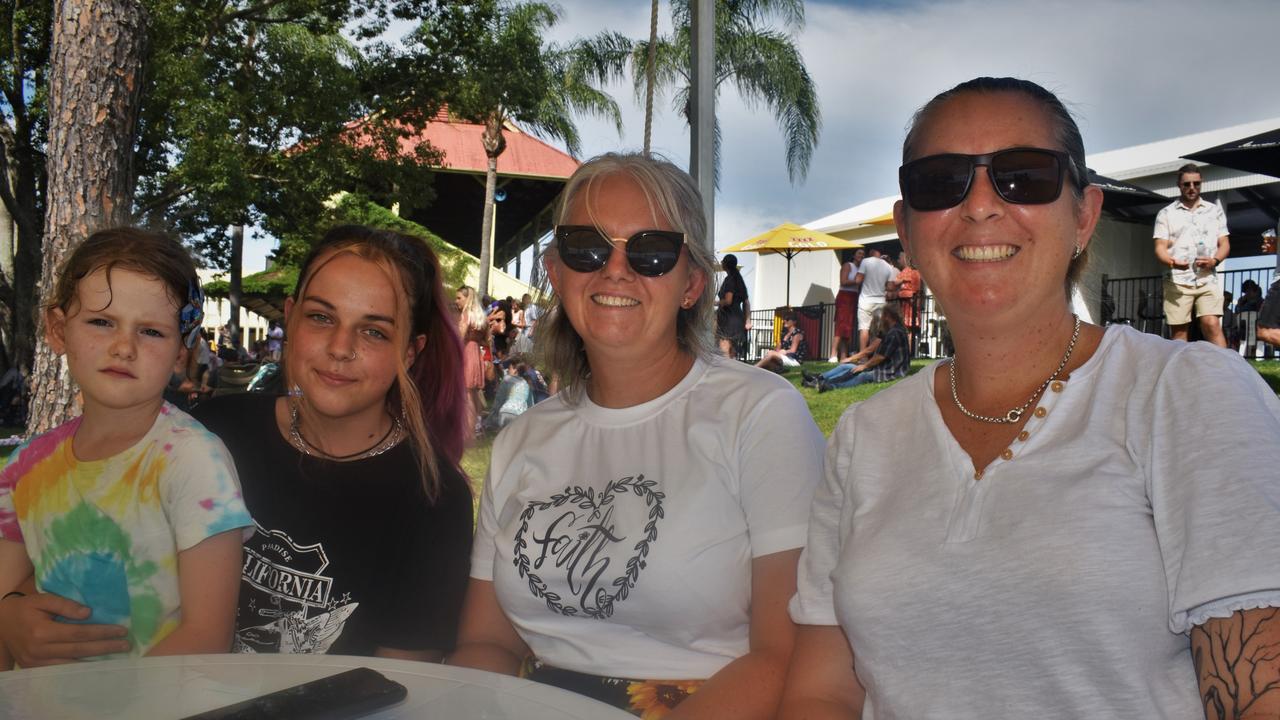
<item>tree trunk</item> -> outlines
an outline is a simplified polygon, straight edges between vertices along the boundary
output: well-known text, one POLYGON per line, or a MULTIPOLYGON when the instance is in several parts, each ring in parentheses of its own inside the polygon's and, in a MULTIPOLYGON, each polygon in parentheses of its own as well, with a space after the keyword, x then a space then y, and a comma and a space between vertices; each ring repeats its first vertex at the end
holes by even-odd
MULTIPOLYGON (((67 254, 95 230, 129 223, 134 185, 132 161, 141 89, 146 27, 145 9, 139 0, 55 0, 49 78, 49 124, 46 169, 48 186, 40 296, 47 297, 56 278, 56 271, 67 254)), ((43 432, 68 419, 78 408, 77 392, 61 358, 53 354, 41 337, 32 374, 31 408, 28 434, 43 432)))
POLYGON ((43 242, 43 229, 31 234, 19 227, 17 238, 18 245, 14 260, 14 289, 13 340, 12 356, 15 363, 28 372, 33 366, 38 330, 36 319, 39 310, 40 294, 37 290, 41 269, 43 242))
MULTIPOLYGON (((242 288, 242 264, 245 227, 243 223, 232 227, 229 287, 229 331, 232 338, 240 338, 240 328, 239 324, 242 288)), ((244 58, 240 67, 240 73, 247 87, 253 83, 252 68, 257 30, 256 24, 250 24, 247 30, 244 58)), ((249 144, 249 122, 243 122, 239 136, 239 141, 242 146, 247 148, 249 144)))
POLYGON ((499 115, 495 115, 486 124, 482 139, 488 161, 487 166, 484 203, 480 243, 479 272, 477 289, 481 302, 488 292, 489 279, 492 262, 492 249, 497 168, 498 158, 505 149, 505 138, 502 131, 502 123, 499 115))
POLYGON ((230 337, 234 339, 240 338, 240 327, 239 323, 242 289, 242 262, 244 238, 244 225, 236 225, 231 228, 231 247, 230 270, 228 298, 229 302, 229 318, 228 325, 230 337))
POLYGON ((38 300, 37 285, 42 261, 44 168, 44 161, 39 150, 33 145, 35 130, 24 112, 15 114, 12 147, 6 147, 6 163, 10 192, 5 203, 16 227, 11 280, 13 293, 10 319, 12 331, 11 358, 25 370, 30 369, 34 352, 36 328, 35 318, 38 300))

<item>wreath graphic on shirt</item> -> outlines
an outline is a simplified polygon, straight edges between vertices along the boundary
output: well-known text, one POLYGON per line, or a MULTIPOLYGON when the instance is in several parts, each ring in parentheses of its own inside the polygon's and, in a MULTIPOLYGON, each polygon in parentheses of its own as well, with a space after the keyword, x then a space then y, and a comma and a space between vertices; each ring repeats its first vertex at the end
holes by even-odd
POLYGON ((527 578, 530 592, 554 612, 567 616, 582 614, 595 620, 612 617, 616 603, 626 600, 646 565, 651 544, 657 540, 657 523, 666 516, 662 505, 665 494, 655 489, 657 483, 638 474, 609 482, 599 493, 594 488, 568 487, 544 501, 530 501, 520 515, 521 524, 514 538, 514 564, 521 578, 527 578), (608 549, 629 539, 618 534, 612 516, 621 501, 634 497, 644 501, 648 509, 642 537, 633 546, 634 554, 626 560, 622 574, 610 578, 607 572, 612 560, 608 549), (570 591, 577 600, 576 606, 551 589, 539 574, 547 562, 566 572, 570 591), (539 512, 557 513, 542 534, 529 534, 530 520, 539 512))

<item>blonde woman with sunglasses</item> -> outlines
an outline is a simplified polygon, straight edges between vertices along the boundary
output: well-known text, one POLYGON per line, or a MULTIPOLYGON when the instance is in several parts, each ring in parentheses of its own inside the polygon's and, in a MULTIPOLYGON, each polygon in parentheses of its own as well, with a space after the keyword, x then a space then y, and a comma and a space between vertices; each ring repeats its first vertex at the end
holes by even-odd
POLYGON ((450 662, 527 677, 574 690, 646 717, 689 718, 770 718, 775 713, 795 628, 786 615, 814 488, 821 474, 822 439, 799 393, 780 377, 716 355, 712 347, 714 265, 700 197, 691 178, 668 162, 639 155, 605 155, 583 164, 566 185, 546 268, 554 292, 547 317, 539 322, 536 341, 565 389, 520 416, 497 437, 483 496, 458 649, 450 662))
POLYGON ((1010 78, 979 78, 942 93, 917 113, 905 140, 895 220, 901 241, 947 312, 956 354, 847 410, 830 439, 825 482, 818 492, 791 616, 801 625, 782 714, 783 718, 1175 718, 1234 717, 1250 703, 1261 718, 1280 714, 1275 652, 1280 643, 1280 511, 1280 400, 1239 357, 1205 343, 1177 344, 1121 326, 1096 327, 1074 316, 1069 298, 1101 211, 1101 190, 1087 184, 1081 133, 1060 100, 1036 84, 1010 78), (1243 434, 1209 416, 1227 409, 1252 430, 1243 434), (1257 684, 1235 683, 1250 672, 1257 684))

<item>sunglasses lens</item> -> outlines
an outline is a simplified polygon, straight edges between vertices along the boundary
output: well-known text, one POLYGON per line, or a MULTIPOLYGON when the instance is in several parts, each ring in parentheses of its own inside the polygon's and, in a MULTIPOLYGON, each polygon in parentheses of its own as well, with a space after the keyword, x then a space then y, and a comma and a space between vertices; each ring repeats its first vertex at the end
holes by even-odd
POLYGON ((605 266, 613 248, 612 243, 600 234, 598 230, 592 227, 562 227, 557 229, 557 248, 560 259, 569 268, 578 272, 593 272, 605 266))
POLYGON ((649 277, 656 277, 671 271, 677 263, 683 243, 683 237, 680 233, 661 231, 647 231, 638 234, 629 239, 626 245, 626 250, 629 263, 636 273, 649 277))
POLYGON ((912 209, 920 211, 940 210, 956 206, 964 199, 970 180, 973 167, 968 157, 941 155, 913 161, 905 167, 902 179, 902 191, 912 209))
POLYGON ((1051 153, 1034 150, 1013 150, 996 154, 991 161, 990 174, 998 192, 1006 201, 1019 204, 1043 204, 1053 202, 1061 194, 1062 172, 1057 156, 1051 153))

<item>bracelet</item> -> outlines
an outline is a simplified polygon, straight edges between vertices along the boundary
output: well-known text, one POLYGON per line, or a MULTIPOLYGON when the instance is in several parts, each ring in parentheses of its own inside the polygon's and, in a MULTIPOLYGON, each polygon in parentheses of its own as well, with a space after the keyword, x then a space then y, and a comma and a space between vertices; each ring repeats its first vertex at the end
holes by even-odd
POLYGON ((0 601, 5 600, 11 597, 24 597, 27 595, 20 591, 15 590, 7 593, 0 597, 0 601))

